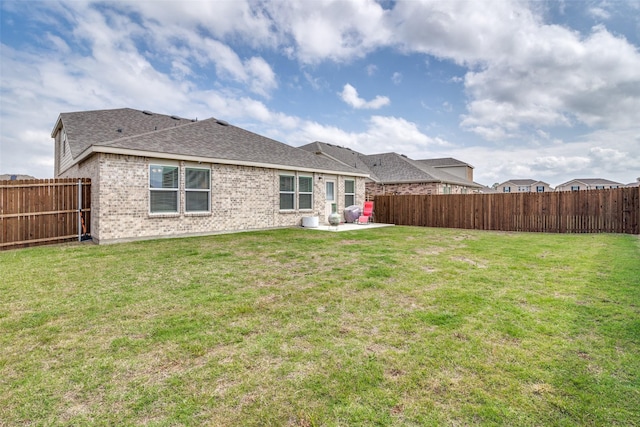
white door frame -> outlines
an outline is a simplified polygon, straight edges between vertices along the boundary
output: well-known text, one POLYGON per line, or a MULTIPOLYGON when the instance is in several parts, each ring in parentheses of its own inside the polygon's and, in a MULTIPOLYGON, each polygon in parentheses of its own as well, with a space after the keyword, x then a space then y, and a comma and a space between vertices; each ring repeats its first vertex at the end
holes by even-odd
POLYGON ((332 204, 336 203, 337 208, 337 180, 333 179, 326 179, 325 182, 325 222, 328 222, 328 218, 332 211, 332 204), (330 184, 334 185, 333 186, 333 197, 334 198, 330 199, 329 191, 327 191, 330 184))

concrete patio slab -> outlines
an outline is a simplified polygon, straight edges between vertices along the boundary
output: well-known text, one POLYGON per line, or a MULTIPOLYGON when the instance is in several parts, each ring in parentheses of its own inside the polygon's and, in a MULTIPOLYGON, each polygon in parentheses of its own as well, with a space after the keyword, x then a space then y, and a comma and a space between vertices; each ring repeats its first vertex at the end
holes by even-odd
POLYGON ((387 227, 394 226, 394 224, 373 223, 365 224, 342 223, 337 226, 324 225, 320 225, 314 228, 310 227, 300 227, 311 230, 328 231, 332 232, 353 231, 363 230, 375 228, 387 227))

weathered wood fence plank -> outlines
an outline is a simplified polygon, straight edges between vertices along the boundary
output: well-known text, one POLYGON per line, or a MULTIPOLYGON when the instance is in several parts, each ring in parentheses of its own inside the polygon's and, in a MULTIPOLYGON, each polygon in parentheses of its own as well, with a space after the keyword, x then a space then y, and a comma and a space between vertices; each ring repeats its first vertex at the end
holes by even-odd
POLYGON ((640 187, 627 187, 615 189, 564 192, 454 195, 388 195, 374 197, 376 221, 404 225, 489 230, 566 233, 615 233, 640 234, 640 187))
POLYGON ((90 217, 91 184, 89 179, 80 179, 68 178, 62 179, 0 181, 0 250, 76 240, 81 236, 89 233, 90 217), (78 217, 81 215, 85 225, 84 229, 79 225, 78 217), (79 196, 82 200, 79 205, 79 196))

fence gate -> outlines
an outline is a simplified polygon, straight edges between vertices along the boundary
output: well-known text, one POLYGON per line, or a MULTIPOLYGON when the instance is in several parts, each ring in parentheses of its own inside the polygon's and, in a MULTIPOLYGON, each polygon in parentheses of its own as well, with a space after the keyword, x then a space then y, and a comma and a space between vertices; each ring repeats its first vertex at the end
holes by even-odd
POLYGON ((90 218, 91 184, 90 179, 65 178, 61 179, 27 180, 0 181, 0 250, 86 239, 90 237, 90 218))

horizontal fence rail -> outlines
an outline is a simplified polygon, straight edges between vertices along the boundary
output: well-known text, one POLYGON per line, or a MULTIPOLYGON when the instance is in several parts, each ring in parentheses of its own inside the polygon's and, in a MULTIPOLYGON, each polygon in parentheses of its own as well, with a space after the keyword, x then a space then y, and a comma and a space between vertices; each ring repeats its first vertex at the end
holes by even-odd
POLYGON ((82 236, 89 236, 90 222, 90 216, 91 184, 89 179, 77 179, 68 178, 60 179, 0 181, 0 250, 77 240, 81 240, 82 236))
POLYGON ((448 195, 394 195, 374 196, 376 221, 404 225, 487 230, 566 233, 615 233, 640 234, 640 187, 628 187, 616 189, 563 192, 448 195))

